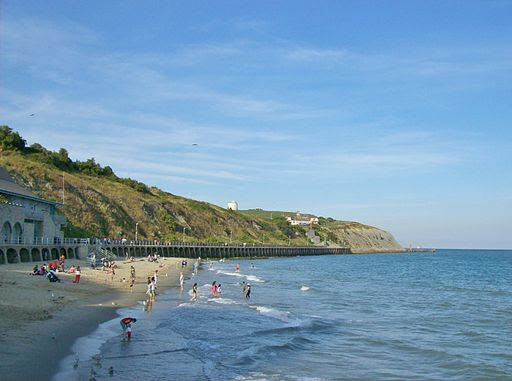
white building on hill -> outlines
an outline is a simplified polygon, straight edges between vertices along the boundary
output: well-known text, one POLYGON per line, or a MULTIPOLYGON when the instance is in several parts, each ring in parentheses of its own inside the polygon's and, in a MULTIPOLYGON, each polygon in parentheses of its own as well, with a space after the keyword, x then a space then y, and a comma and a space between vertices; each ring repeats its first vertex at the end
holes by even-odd
POLYGON ((238 209, 238 205, 236 201, 230 201, 229 203, 228 201, 227 208, 228 210, 232 210, 237 211, 238 209))
POLYGON ((299 211, 295 215, 291 216, 287 216, 286 219, 291 225, 299 225, 303 226, 312 225, 318 224, 319 221, 317 217, 313 215, 307 214, 302 215, 299 211))

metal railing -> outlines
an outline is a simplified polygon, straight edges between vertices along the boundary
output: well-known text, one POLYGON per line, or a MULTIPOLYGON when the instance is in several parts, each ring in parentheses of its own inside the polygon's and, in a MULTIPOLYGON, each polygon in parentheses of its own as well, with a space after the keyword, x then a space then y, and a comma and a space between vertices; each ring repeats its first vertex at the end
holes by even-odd
POLYGON ((52 238, 46 237, 38 237, 34 238, 20 237, 21 238, 7 239, 2 239, 0 242, 0 246, 21 246, 25 245, 34 246, 41 246, 64 245, 83 245, 87 244, 87 239, 79 238, 62 238, 56 237, 52 238))
POLYGON ((305 248, 309 249, 314 248, 318 248, 318 246, 298 246, 276 245, 263 245, 244 243, 228 243, 196 242, 172 241, 144 240, 109 239, 87 238, 56 238, 40 237, 31 239, 22 237, 18 239, 5 239, 0 241, 0 246, 55 246, 78 245, 82 245, 106 247, 115 246, 138 247, 156 246, 167 247, 208 247, 247 248, 292 248, 296 249, 305 248))

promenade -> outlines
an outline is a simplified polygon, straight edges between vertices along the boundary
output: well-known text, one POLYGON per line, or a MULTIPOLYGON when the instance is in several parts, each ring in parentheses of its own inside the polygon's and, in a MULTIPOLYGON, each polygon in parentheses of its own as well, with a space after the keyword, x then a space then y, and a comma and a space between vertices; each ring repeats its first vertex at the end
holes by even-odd
POLYGON ((86 238, 66 238, 58 241, 51 241, 42 239, 29 241, 5 241, 0 244, 0 264, 5 264, 25 262, 38 262, 58 259, 62 254, 67 258, 87 259, 88 254, 94 252, 100 256, 111 255, 121 259, 133 257, 144 257, 150 255, 158 255, 164 257, 199 258, 269 257, 290 256, 351 254, 350 248, 336 248, 320 246, 286 246, 264 245, 219 243, 191 242, 174 241, 170 242, 140 240, 136 241, 86 238))

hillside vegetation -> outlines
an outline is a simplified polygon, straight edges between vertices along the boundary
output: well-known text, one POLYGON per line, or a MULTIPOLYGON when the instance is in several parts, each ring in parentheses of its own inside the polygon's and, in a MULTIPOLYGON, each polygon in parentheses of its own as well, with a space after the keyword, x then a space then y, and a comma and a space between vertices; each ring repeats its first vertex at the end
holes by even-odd
MULTIPOLYGON (((134 239, 136 222, 140 239, 177 240, 195 241, 311 245, 305 234, 304 228, 288 224, 282 214, 269 218, 270 212, 255 214, 231 211, 209 203, 183 198, 128 178, 120 178, 107 166, 103 167, 92 158, 85 161, 74 161, 70 159, 67 151, 63 148, 56 152, 50 151, 38 144, 27 146, 25 140, 6 126, 0 126, 0 164, 10 172, 18 183, 41 197, 61 202, 63 198, 62 189, 64 185, 65 206, 58 207, 68 220, 68 226, 64 235, 74 237, 87 236, 134 239)), ((337 221, 330 219, 323 219, 315 229, 320 237, 334 246, 350 246, 357 243, 358 251, 387 251, 379 249, 383 243, 395 244, 394 250, 401 249, 391 235, 384 231, 357 223, 337 221)))

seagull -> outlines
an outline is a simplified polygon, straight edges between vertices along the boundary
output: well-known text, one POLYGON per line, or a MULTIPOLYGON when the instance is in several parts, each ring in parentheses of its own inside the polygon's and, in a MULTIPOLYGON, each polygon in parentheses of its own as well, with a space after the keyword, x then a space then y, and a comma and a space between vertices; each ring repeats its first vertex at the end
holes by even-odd
POLYGON ((32 117, 36 115, 33 113, 29 115, 32 117))
POLYGON ((195 146, 199 145, 196 143, 191 144, 194 146, 195 146))

